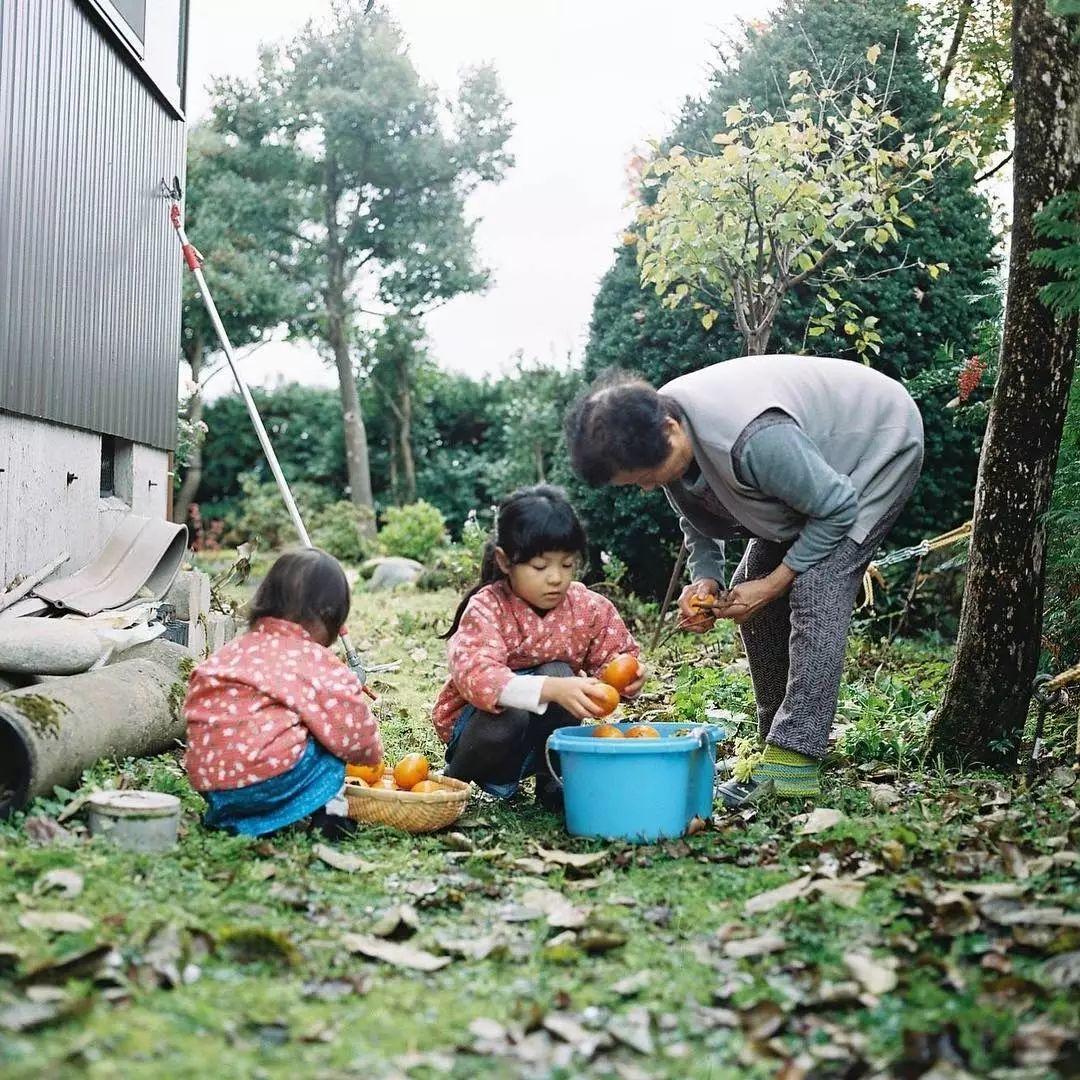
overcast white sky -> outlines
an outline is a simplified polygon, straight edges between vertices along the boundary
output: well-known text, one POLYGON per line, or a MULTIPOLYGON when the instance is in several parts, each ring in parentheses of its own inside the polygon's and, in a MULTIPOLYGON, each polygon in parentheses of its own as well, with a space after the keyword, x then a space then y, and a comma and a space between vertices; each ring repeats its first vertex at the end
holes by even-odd
MULTIPOLYGON (((625 166, 635 146, 666 132, 686 96, 703 91, 715 43, 740 19, 765 18, 771 0, 681 0, 665 5, 652 0, 534 0, 529 5, 508 0, 386 0, 404 30, 419 75, 450 95, 462 67, 491 60, 499 71, 516 126, 511 145, 517 164, 501 185, 480 190, 471 203, 481 257, 492 270, 492 286, 483 295, 459 297, 427 318, 434 355, 444 366, 479 376, 502 369, 517 350, 542 359, 581 356, 594 294, 627 218, 625 166)), ((206 112, 208 79, 223 73, 246 75, 255 69, 258 43, 290 38, 308 18, 326 13, 330 0, 192 0, 189 57, 189 114, 194 121, 206 112)), ((333 384, 331 375, 309 349, 273 342, 243 364, 251 381, 295 380, 333 384)), ((219 377, 217 391, 228 389, 219 377)))

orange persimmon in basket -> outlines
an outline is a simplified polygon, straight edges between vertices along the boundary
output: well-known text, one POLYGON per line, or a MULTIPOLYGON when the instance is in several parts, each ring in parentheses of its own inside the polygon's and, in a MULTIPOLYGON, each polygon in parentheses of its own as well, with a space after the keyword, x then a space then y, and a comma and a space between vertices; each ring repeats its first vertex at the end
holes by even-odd
POLYGON ((424 755, 417 753, 412 753, 404 756, 393 769, 393 777, 399 789, 406 790, 412 790, 415 786, 428 778, 430 767, 428 760, 424 755))

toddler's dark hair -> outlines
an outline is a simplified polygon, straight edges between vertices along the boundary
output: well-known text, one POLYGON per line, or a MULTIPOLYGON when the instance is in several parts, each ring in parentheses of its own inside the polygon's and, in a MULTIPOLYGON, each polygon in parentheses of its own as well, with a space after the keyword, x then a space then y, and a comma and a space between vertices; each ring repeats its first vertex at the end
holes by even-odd
POLYGON ((639 377, 623 370, 612 368, 603 371, 591 385, 574 400, 566 414, 564 426, 573 471, 592 487, 608 484, 616 473, 654 468, 666 460, 671 450, 664 424, 668 419, 679 415, 678 405, 663 397, 649 384, 639 377))
POLYGON ((456 632, 468 602, 481 588, 504 578, 496 560, 496 548, 501 548, 512 565, 518 565, 549 551, 570 552, 586 558, 588 543, 586 533, 563 489, 549 485, 537 485, 516 490, 501 503, 497 513, 495 530, 485 546, 479 581, 465 596, 457 609, 450 629, 442 636, 447 639, 456 632))
POLYGON ((258 588, 249 608, 249 623, 253 626, 260 618, 273 617, 308 626, 321 624, 332 638, 346 622, 351 602, 350 587, 344 571, 335 558, 320 549, 312 548, 287 552, 278 558, 258 588))

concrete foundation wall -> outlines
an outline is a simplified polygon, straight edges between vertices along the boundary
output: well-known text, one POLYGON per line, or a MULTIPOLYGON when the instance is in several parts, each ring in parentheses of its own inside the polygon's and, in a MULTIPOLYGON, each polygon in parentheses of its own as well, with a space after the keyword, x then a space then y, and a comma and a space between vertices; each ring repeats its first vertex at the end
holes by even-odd
POLYGON ((100 495, 102 446, 101 435, 0 411, 0 590, 18 574, 31 572, 66 550, 72 557, 57 573, 64 577, 87 563, 99 550, 122 518, 131 512, 148 517, 165 517, 168 479, 168 453, 147 446, 118 441, 115 447, 114 494, 104 498, 100 495))

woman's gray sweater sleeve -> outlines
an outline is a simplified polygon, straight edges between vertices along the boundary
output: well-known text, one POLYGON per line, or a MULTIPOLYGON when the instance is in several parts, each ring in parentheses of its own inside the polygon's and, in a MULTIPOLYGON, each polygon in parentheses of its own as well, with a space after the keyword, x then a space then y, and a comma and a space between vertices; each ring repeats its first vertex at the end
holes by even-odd
POLYGON ((725 582, 726 570, 726 557, 724 541, 707 536, 699 531, 685 516, 670 492, 664 490, 669 502, 678 515, 679 524, 685 540, 687 549, 687 564, 691 581, 696 582, 703 579, 714 579, 722 586, 725 582))
POLYGON ((830 555, 849 532, 857 517, 858 499, 850 479, 834 470, 824 459, 816 446, 793 420, 785 416, 781 421, 763 424, 738 441, 734 450, 736 472, 744 483, 785 504, 806 517, 806 523, 782 561, 794 572, 801 573, 830 555))

